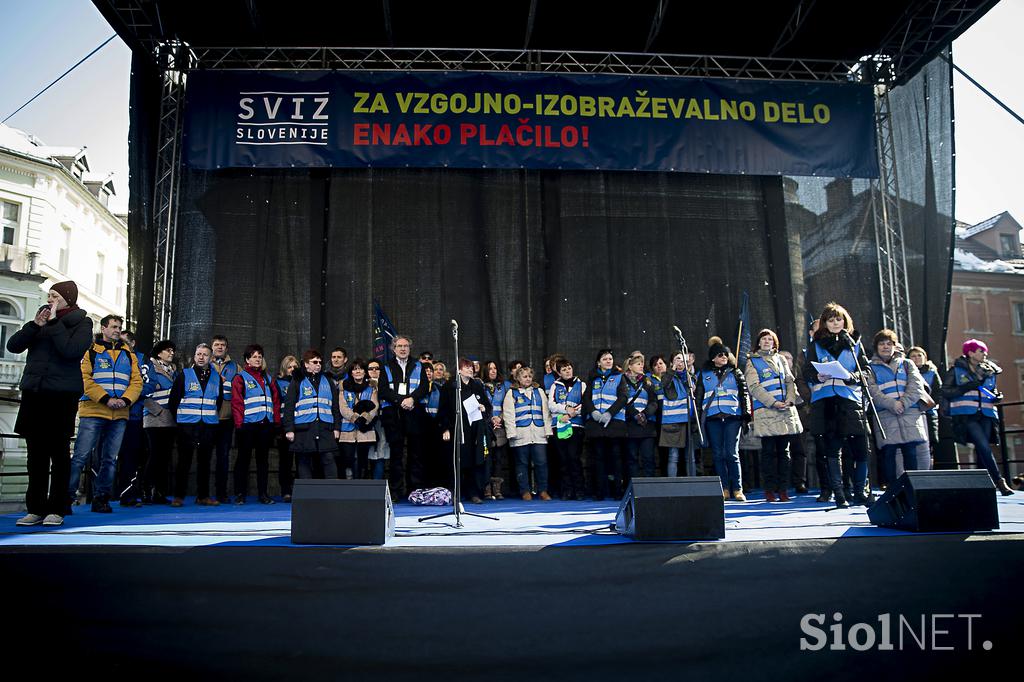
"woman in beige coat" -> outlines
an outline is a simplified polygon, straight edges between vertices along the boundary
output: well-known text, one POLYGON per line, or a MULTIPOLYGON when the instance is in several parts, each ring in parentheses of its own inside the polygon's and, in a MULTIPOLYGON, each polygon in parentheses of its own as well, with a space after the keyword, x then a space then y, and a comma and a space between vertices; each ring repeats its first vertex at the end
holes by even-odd
POLYGON ((342 381, 339 387, 339 410, 341 417, 339 444, 342 460, 338 465, 339 477, 348 467, 352 472, 352 477, 357 479, 367 476, 367 466, 370 453, 375 444, 376 436, 373 424, 379 409, 379 401, 376 389, 369 381, 367 375, 367 362, 361 358, 356 358, 349 367, 349 376, 342 381))
POLYGON ((795 406, 797 395, 794 375, 783 357, 778 354, 779 344, 777 334, 769 329, 762 329, 758 334, 756 344, 757 352, 751 356, 745 371, 745 378, 752 401, 754 435, 761 439, 761 448, 760 466, 766 501, 790 501, 787 491, 790 464, 789 445, 790 435, 802 433, 802 426, 795 406))
POLYGON ((533 499, 529 478, 529 467, 532 462, 535 482, 541 500, 551 500, 548 490, 547 439, 552 433, 547 397, 533 380, 534 376, 531 367, 523 366, 515 371, 513 385, 505 394, 502 409, 508 440, 516 462, 516 477, 522 499, 529 501, 533 499))

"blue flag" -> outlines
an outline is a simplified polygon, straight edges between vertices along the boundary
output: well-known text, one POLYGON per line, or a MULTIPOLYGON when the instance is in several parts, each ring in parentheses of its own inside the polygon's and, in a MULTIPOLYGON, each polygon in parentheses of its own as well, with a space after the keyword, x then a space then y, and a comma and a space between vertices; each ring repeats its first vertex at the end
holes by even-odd
POLYGON ((744 369, 750 354, 752 343, 750 325, 749 298, 747 291, 743 291, 741 302, 741 308, 739 318, 739 324, 737 344, 737 362, 740 369, 744 369))
POLYGON ((391 344, 397 334, 396 329, 381 307, 379 301, 374 300, 374 307, 373 325, 374 335, 374 341, 373 345, 375 358, 386 363, 392 358, 392 351, 391 344))

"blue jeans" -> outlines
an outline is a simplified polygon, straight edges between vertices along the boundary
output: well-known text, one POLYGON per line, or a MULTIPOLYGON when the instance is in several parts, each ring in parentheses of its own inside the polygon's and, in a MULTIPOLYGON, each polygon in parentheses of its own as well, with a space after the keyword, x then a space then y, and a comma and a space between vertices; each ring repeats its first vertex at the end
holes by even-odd
POLYGON ((989 472, 994 484, 998 484, 1001 476, 990 445, 990 439, 993 426, 995 424, 994 420, 987 418, 978 418, 965 421, 964 429, 967 439, 974 447, 978 465, 985 468, 989 472))
POLYGON ((532 460, 534 468, 535 480, 538 492, 545 492, 548 488, 548 474, 546 444, 532 444, 512 448, 516 458, 516 478, 520 493, 530 492, 529 465, 532 460))
POLYGON ((887 485, 891 488, 895 486, 897 479, 896 457, 898 452, 902 452, 903 460, 903 467, 904 471, 918 470, 917 457, 918 443, 903 443, 883 446, 882 451, 883 464, 885 468, 885 478, 887 485))
POLYGON ((82 471, 88 465, 90 456, 94 449, 99 448, 100 464, 96 479, 93 485, 93 499, 103 495, 109 497, 114 478, 117 456, 127 424, 126 418, 113 420, 100 417, 82 417, 79 421, 79 427, 72 459, 69 486, 69 498, 75 495, 82 471))
POLYGON ((716 472, 722 481, 723 490, 734 491, 742 491, 739 452, 740 431, 742 423, 739 417, 731 417, 723 419, 711 418, 707 419, 705 433, 713 453, 713 459, 716 472))

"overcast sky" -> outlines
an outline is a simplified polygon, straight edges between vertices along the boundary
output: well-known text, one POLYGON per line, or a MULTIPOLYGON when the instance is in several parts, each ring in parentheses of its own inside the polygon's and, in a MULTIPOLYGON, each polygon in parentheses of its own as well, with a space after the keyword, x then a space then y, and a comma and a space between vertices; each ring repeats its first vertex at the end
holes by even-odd
MULTIPOLYGON (((7 123, 34 134, 50 145, 87 146, 93 172, 115 172, 116 207, 127 207, 127 153, 130 50, 117 38, 7 123)), ((35 0, 31 2, 4 2, 0 27, 0 71, 3 75, 3 86, 0 90, 0 119, 6 117, 114 32, 89 0, 35 0)), ((1024 127, 963 78, 955 77, 957 218, 973 224, 1007 209, 1024 223, 1024 193, 1021 189, 1021 161, 1024 157, 1024 127)), ((1017 112, 1024 116, 1024 94, 1020 74, 1024 68, 1024 43, 1019 32, 1024 25, 1024 0, 1003 0, 954 43, 954 61, 1017 112)))

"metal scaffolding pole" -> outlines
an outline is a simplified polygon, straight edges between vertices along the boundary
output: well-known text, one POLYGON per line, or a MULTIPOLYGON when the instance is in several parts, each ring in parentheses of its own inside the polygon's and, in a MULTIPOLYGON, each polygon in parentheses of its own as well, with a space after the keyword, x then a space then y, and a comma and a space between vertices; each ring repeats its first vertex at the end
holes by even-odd
POLYGON ((875 115, 879 169, 879 179, 872 182, 872 192, 871 196, 878 261, 879 283, 883 326, 896 331, 903 346, 910 347, 914 342, 911 309, 904 243, 897 166, 888 86, 878 85, 875 90, 875 115))
POLYGON ((159 45, 157 58, 162 70, 162 84, 154 185, 153 215, 154 237, 154 339, 166 338, 169 332, 173 307, 173 282, 180 179, 182 116, 185 91, 186 73, 191 64, 191 53, 187 46, 178 41, 170 41, 159 45))

